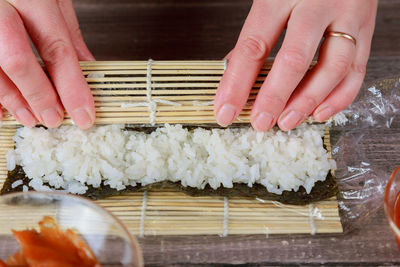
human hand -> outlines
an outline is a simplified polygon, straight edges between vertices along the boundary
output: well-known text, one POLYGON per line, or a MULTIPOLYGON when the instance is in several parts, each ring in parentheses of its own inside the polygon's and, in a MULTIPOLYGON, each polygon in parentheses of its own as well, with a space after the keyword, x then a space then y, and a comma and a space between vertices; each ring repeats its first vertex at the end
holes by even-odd
POLYGON ((78 60, 95 60, 83 41, 73 6, 72 0, 38 0, 34 1, 22 0, 0 0, 0 103, 5 108, 21 123, 30 128, 39 122, 50 128, 59 127, 64 117, 64 107, 78 126, 85 129, 91 127, 95 121, 94 101, 89 88, 81 71, 78 60), (38 62, 30 46, 27 32, 38 51, 51 77, 51 82, 38 62))
POLYGON ((296 127, 312 113, 316 121, 323 121, 345 108, 353 101, 361 86, 365 74, 375 22, 377 0, 289 0, 285 1, 275 0, 255 0, 247 18, 235 47, 231 54, 228 66, 217 91, 214 107, 215 116, 220 125, 227 126, 234 121, 244 106, 260 69, 284 28, 287 27, 285 38, 273 64, 272 68, 259 91, 251 112, 251 123, 256 131, 267 131, 277 123, 282 130, 287 131, 296 127), (356 46, 351 40, 341 37, 326 37, 321 46, 317 64, 311 71, 307 71, 317 50, 319 43, 325 32, 330 31, 343 32, 355 38, 356 46))

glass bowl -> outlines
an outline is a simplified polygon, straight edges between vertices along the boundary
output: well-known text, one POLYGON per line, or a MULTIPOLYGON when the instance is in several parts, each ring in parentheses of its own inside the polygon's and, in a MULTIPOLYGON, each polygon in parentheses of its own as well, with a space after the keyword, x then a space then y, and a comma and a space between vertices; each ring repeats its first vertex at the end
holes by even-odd
POLYGON ((103 208, 88 200, 77 196, 62 193, 46 192, 27 192, 25 193, 12 193, 0 197, 0 259, 4 260, 18 251, 20 247, 12 234, 11 230, 17 230, 38 229, 38 222, 42 220, 44 216, 51 216, 56 222, 62 230, 71 229, 77 230, 82 239, 87 243, 94 253, 102 266, 143 266, 143 260, 141 250, 135 238, 131 236, 123 224, 114 216, 103 208))
POLYGON ((386 216, 391 228, 393 232, 400 251, 400 165, 394 171, 391 176, 389 180, 385 190, 384 201, 384 207, 386 216))

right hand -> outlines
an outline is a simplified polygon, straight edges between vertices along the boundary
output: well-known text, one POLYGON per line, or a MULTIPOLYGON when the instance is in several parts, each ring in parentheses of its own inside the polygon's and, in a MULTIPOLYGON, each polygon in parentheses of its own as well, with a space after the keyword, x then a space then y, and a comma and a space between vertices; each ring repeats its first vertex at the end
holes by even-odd
MULTIPOLYGON (((34 127, 38 122, 50 128, 58 127, 64 119, 64 108, 78 126, 84 129, 90 128, 94 123, 95 117, 94 100, 80 68, 78 60, 95 60, 83 40, 73 6, 72 0, 0 0, 0 103, 6 109, 21 123, 28 127, 34 127), (51 82, 38 62, 31 48, 27 32, 38 51, 48 71, 51 82)), ((3 117, 0 106, 0 117, 3 117)))
POLYGON ((276 43, 282 31, 286 27, 285 37, 268 75, 258 91, 250 116, 252 125, 256 131, 267 131, 277 124, 281 130, 288 131, 296 127, 312 114, 316 121, 323 122, 348 106, 353 101, 361 87, 365 74, 375 23, 377 0, 268 0, 254 0, 253 4, 218 88, 215 99, 214 110, 217 121, 222 126, 228 126, 236 119, 248 100, 251 89, 261 68, 272 48, 276 43), (343 32, 356 39, 326 37, 320 46, 317 63, 311 71, 307 71, 325 33, 330 31, 343 32))

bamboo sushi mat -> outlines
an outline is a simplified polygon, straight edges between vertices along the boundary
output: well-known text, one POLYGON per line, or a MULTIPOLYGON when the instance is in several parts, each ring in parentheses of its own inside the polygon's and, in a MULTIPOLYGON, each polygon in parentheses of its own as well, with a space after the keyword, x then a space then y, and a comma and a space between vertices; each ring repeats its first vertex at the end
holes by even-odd
MULTIPOLYGON (((187 124, 216 123, 213 111, 213 100, 220 80, 228 64, 227 61, 149 61, 96 61, 80 62, 82 71, 94 97, 96 113, 96 124, 140 124, 183 123, 187 124)), ((250 114, 252 105, 261 86, 272 66, 272 62, 266 62, 262 68, 253 86, 245 106, 234 123, 250 123, 250 114)), ((5 111, 3 125, 18 125, 17 121, 5 111)), ((63 124, 72 124, 71 118, 67 114, 63 124)))
MULTIPOLYGON (((299 234, 330 233, 342 233, 342 226, 340 220, 337 199, 333 198, 304 206, 284 205, 277 202, 235 197, 231 198, 215 197, 192 197, 176 191, 149 191, 145 193, 130 193, 96 201, 96 203, 104 207, 118 217, 125 224, 132 234, 140 236, 151 235, 210 235, 261 234, 284 234, 295 233, 299 234)), ((0 128, 0 189, 7 176, 6 152, 15 146, 12 138, 16 130, 15 126, 0 128)))
MULTIPOLYGON (((337 200, 333 198, 306 206, 283 205, 277 202, 257 200, 245 198, 191 197, 177 191, 149 191, 145 193, 130 193, 101 200, 96 202, 118 216, 133 234, 141 236, 148 235, 192 235, 215 234, 219 235, 242 234, 332 233, 342 233, 337 200)), ((213 112, 213 101, 218 84, 227 66, 227 61, 150 61, 81 62, 81 68, 94 96, 97 117, 96 124, 114 124, 183 123, 188 124, 215 123, 213 112)), ((7 175, 7 165, 5 155, 14 145, 12 138, 18 124, 12 116, 6 114, 0 132, 0 187, 2 187, 7 175)), ((250 111, 256 95, 273 63, 268 62, 262 68, 250 93, 249 100, 240 115, 234 123, 248 123, 250 119, 250 111)), ((67 116, 63 124, 72 124, 71 119, 67 116)), ((329 132, 325 140, 329 147, 329 132)))

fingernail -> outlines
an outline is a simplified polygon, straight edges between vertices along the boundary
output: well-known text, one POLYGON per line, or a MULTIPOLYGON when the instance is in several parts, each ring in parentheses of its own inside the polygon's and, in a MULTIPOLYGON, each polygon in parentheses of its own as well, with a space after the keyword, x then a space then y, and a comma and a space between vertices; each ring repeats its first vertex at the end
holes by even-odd
POLYGON ((234 118, 235 117, 236 109, 233 105, 229 104, 224 104, 220 109, 218 112, 217 116, 217 120, 218 124, 224 127, 228 126, 229 125, 233 122, 234 118))
POLYGON ((266 112, 262 112, 256 117, 255 124, 255 129, 258 131, 266 131, 270 129, 273 125, 274 117, 270 114, 266 112))
POLYGON ((30 127, 34 127, 37 123, 37 120, 29 110, 25 108, 20 108, 22 109, 18 109, 15 114, 17 120, 27 127, 32 128, 30 127))
POLYGON ((58 127, 61 123, 62 119, 59 112, 54 108, 50 108, 45 110, 40 113, 42 123, 44 123, 44 125, 50 128, 54 128, 58 127))
POLYGON ((88 110, 85 108, 78 108, 73 111, 72 112, 71 116, 73 120, 79 127, 83 129, 87 129, 91 127, 93 125, 93 121, 88 110))
POLYGON ((325 106, 327 107, 318 108, 315 113, 314 118, 316 121, 321 122, 328 120, 330 117, 334 115, 334 111, 329 106, 325 106))
POLYGON ((284 131, 287 131, 292 129, 296 127, 304 120, 305 116, 305 115, 295 110, 291 110, 288 112, 284 113, 280 116, 279 121, 278 123, 280 128, 284 131))

